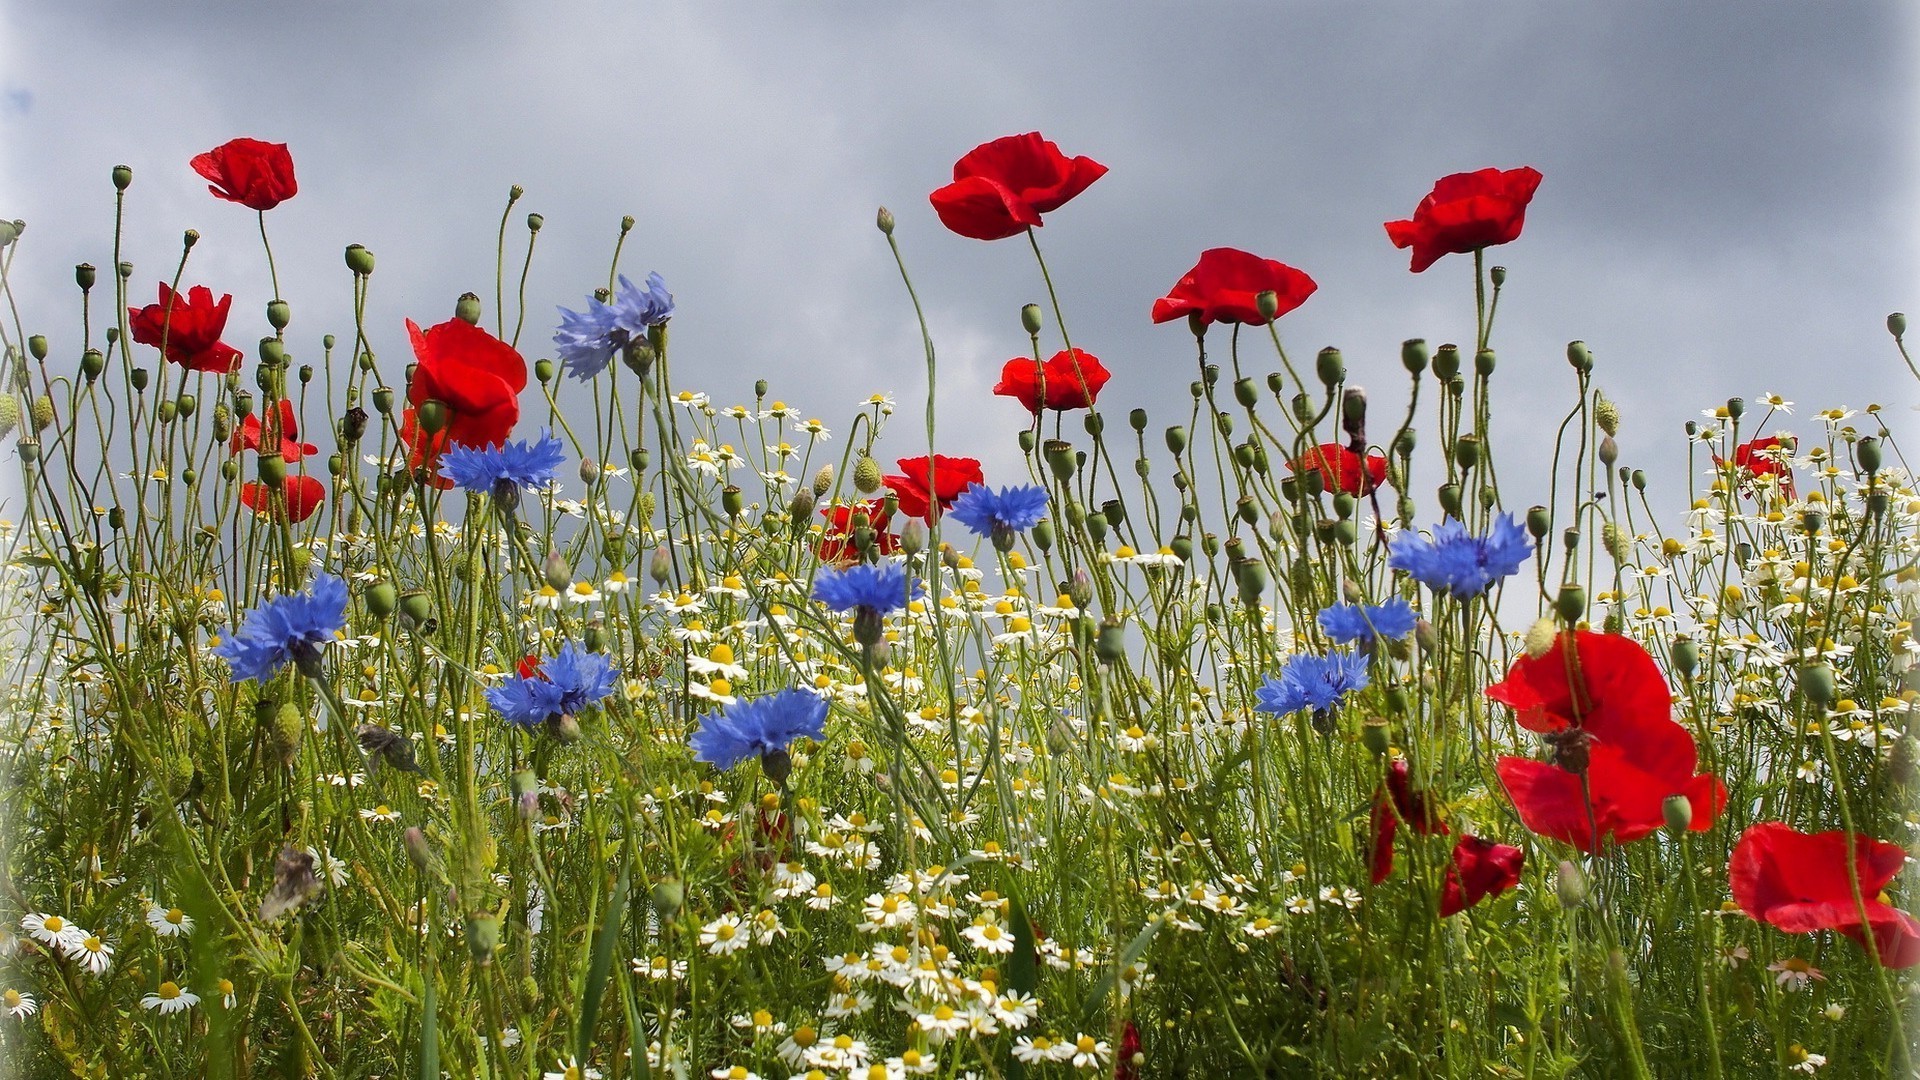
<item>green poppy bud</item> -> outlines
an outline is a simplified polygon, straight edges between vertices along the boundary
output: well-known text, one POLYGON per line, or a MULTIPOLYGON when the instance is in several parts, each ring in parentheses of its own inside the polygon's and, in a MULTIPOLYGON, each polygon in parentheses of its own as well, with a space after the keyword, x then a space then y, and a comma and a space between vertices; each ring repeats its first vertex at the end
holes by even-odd
POLYGON ((1103 502, 1101 512, 1108 524, 1112 526, 1117 526, 1125 522, 1125 507, 1118 499, 1111 499, 1103 502))
POLYGON ((136 392, 144 392, 150 382, 150 374, 145 367, 135 367, 130 374, 130 380, 136 392))
POLYGON ((1796 685, 1800 695, 1813 705, 1824 706, 1834 699, 1834 674, 1832 668, 1825 663, 1817 662, 1804 665, 1797 672, 1796 685))
POLYGON ((649 567, 649 575, 656 584, 663 585, 671 578, 673 565, 671 552, 667 546, 661 545, 655 549, 651 557, 649 567))
POLYGON ((1449 515, 1457 519, 1462 518, 1462 488, 1457 484, 1449 483, 1440 486, 1437 490, 1437 498, 1443 510, 1449 515))
POLYGON ((447 406, 437 399, 429 399, 416 407, 415 420, 420 430, 430 435, 439 434, 445 427, 448 419, 447 406))
POLYGON ((1555 893, 1562 907, 1571 910, 1585 907, 1588 897, 1588 885, 1585 875, 1575 863, 1569 860, 1562 860, 1558 865, 1555 878, 1555 893))
POLYGON ((1435 378, 1443 382, 1451 380, 1459 374, 1461 364, 1458 346, 1451 344, 1443 344, 1433 356, 1431 366, 1435 378))
POLYGON ((1856 455, 1860 468, 1870 476, 1879 471, 1883 461, 1881 446, 1878 438, 1870 436, 1861 439, 1856 445, 1856 455))
POLYGON ((1889 314, 1886 322, 1888 330, 1896 340, 1903 339, 1907 325, 1907 317, 1902 313, 1897 312, 1889 314))
POLYGON ((1457 465, 1463 470, 1472 468, 1480 464, 1482 445, 1478 435, 1466 434, 1459 437, 1454 446, 1454 458, 1457 465))
POLYGON ((1666 829, 1671 834, 1677 836, 1685 833, 1691 825, 1693 814, 1692 804, 1688 797, 1676 794, 1666 797, 1662 804, 1662 812, 1666 829))
POLYGON ((286 464, 284 459, 279 453, 259 454, 258 465, 258 478, 270 488, 279 488, 284 482, 286 474, 286 464))
POLYGON ((350 271, 357 276, 369 276, 374 270, 374 255, 362 245, 356 243, 348 246, 344 254, 346 264, 350 271))
POLYGON ((1507 276, 1507 268, 1497 265, 1490 268, 1489 274, 1489 278, 1493 286, 1497 289, 1504 286, 1507 276))
POLYGON ((18 452, 23 463, 31 465, 38 461, 40 448, 36 440, 22 439, 18 445, 18 452))
POLYGON ((1263 321, 1270 322, 1278 316, 1278 300, 1277 293, 1273 290, 1264 290, 1256 295, 1256 310, 1263 321))
POLYGON ((677 879, 665 878, 655 883, 650 892, 650 899, 662 925, 669 924, 676 918, 684 903, 685 896, 684 887, 677 879))
POLYGON ((881 206, 876 210, 876 226, 884 235, 891 236, 894 231, 896 223, 894 215, 888 208, 881 206))
POLYGON ((728 485, 723 489, 721 501, 723 512, 732 519, 738 517, 744 508, 744 496, 741 489, 736 485, 728 485))
POLYGON ((270 325, 277 331, 284 330, 290 322, 290 307, 284 299, 274 299, 267 304, 267 318, 270 325))
POLYGON ((1241 406, 1251 409, 1255 406, 1258 400, 1258 388, 1252 379, 1243 377, 1234 381, 1234 392, 1236 400, 1241 406))
POLYGON ((397 609, 398 601, 397 591, 391 583, 382 581, 369 586, 364 595, 367 611, 377 619, 386 619, 397 609))
POLYGON ((1096 657, 1102 662, 1109 665, 1122 661, 1125 656, 1125 629, 1123 621, 1116 616, 1109 616, 1102 621, 1095 643, 1096 657))
POLYGON ((1035 544, 1042 553, 1050 552, 1055 537, 1054 528, 1050 520, 1043 520, 1034 526, 1030 534, 1035 544))
POLYGON ((1083 419, 1083 429, 1091 436, 1098 438, 1104 431, 1104 415, 1093 412, 1088 412, 1083 419))
POLYGON ((857 461, 853 474, 854 487, 861 493, 870 494, 878 490, 883 481, 881 465, 869 455, 863 453, 857 461))
POLYGON ((1672 643, 1672 656, 1674 665, 1683 677, 1691 679, 1697 668, 1699 653, 1699 645, 1692 639, 1685 636, 1677 636, 1672 643))
POLYGON ((409 590, 399 597, 399 609, 405 618, 417 626, 426 624, 434 613, 430 595, 421 590, 409 590))
POLYGON ((919 554, 926 546, 927 536, 926 528, 919 518, 911 518, 904 524, 899 535, 899 543, 901 551, 910 556, 919 554))
POLYGON ((1140 408, 1133 408, 1129 414, 1129 424, 1136 433, 1143 433, 1149 422, 1147 410, 1140 408))
POLYGON ((492 915, 477 914, 467 917, 465 934, 471 957, 478 966, 485 967, 492 963, 494 954, 500 943, 500 920, 492 915))
POLYGON ((372 398, 377 412, 383 416, 391 415, 394 399, 394 394, 391 388, 384 386, 380 386, 373 391, 372 398))
POLYGON ((1726 404, 1727 413, 1733 420, 1737 421, 1743 417, 1746 406, 1744 399, 1739 397, 1729 398, 1726 404))
POLYGON ((1188 436, 1185 427, 1176 425, 1166 428, 1165 438, 1166 444, 1170 452, 1176 456, 1183 453, 1188 444, 1188 436))
POLYGON ((1175 556, 1185 563, 1190 563, 1193 558, 1193 542, 1190 536, 1182 535, 1176 535, 1170 542, 1168 546, 1175 556))
POLYGON ((1562 584, 1554 601, 1555 612, 1566 626, 1575 626, 1584 618, 1587 604, 1587 596, 1584 587, 1572 584, 1562 584))
POLYGON ((1482 349, 1475 353, 1475 368, 1476 374, 1482 377, 1490 376, 1496 368, 1497 361, 1495 352, 1490 349, 1482 349))
POLYGON ((1390 746, 1391 737, 1388 722, 1384 717, 1372 716, 1363 721, 1361 732, 1361 740, 1364 747, 1370 752, 1377 756, 1386 754, 1390 746))

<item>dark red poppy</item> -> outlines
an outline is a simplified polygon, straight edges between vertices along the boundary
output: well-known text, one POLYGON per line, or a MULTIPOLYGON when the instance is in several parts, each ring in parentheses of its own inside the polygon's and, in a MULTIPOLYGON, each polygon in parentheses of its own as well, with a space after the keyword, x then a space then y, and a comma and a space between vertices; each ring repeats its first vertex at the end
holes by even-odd
POLYGON ((1412 219, 1384 223, 1395 248, 1413 248, 1411 271, 1422 272, 1447 253, 1467 253, 1516 240, 1523 228, 1525 211, 1543 176, 1530 166, 1506 171, 1492 168, 1442 177, 1417 207, 1412 219))
POLYGON ((1489 841, 1463 833, 1455 847, 1444 880, 1439 912, 1443 919, 1476 904, 1484 898, 1502 893, 1518 883, 1525 853, 1519 848, 1489 841))
POLYGON ((210 151, 195 156, 190 163, 195 172, 210 182, 209 192, 222 199, 242 204, 258 211, 270 210, 297 193, 292 161, 286 144, 266 142, 249 138, 236 138, 210 151))
POLYGON ((325 486, 319 479, 304 475, 290 475, 284 479, 281 498, 277 496, 260 481, 249 481, 241 486, 241 503, 249 509, 277 520, 281 515, 283 506, 286 519, 294 523, 303 522, 319 509, 326 496, 325 486))
MULTIPOLYGON (((298 428, 292 402, 283 398, 279 403, 278 437, 280 454, 287 462, 295 462, 307 455, 318 453, 318 446, 298 441, 298 428)), ((259 412, 254 412, 243 418, 230 443, 230 452, 237 454, 247 449, 259 453, 263 423, 259 412)))
POLYGON ((1107 167, 1085 157, 1067 158, 1054 143, 1034 132, 1002 138, 980 145, 959 160, 954 167, 954 182, 934 191, 929 198, 944 226, 961 235, 982 240, 999 240, 1042 225, 1041 215, 1062 206, 1106 173, 1107 167))
POLYGON ((1834 929, 1864 946, 1869 929, 1883 966, 1906 967, 1920 963, 1920 920, 1887 902, 1882 891, 1905 865, 1906 851, 1898 845, 1854 833, 1852 846, 1854 869, 1863 903, 1855 903, 1848 867, 1848 835, 1843 829, 1807 835, 1777 821, 1753 825, 1738 839, 1728 866, 1732 897, 1748 915, 1792 934, 1834 929))
POLYGON ((546 679, 543 670, 543 660, 538 654, 528 654, 516 663, 516 673, 520 679, 529 679, 537 677, 546 679))
POLYGON ((1257 297, 1261 292, 1274 291, 1277 301, 1276 319, 1299 307, 1318 287, 1304 271, 1233 248, 1217 248, 1203 251, 1197 264, 1175 284, 1167 296, 1155 301, 1151 314, 1155 324, 1197 314, 1203 324, 1226 322, 1260 326, 1269 322, 1258 312, 1257 297))
MULTIPOLYGON (((1738 478, 1744 487, 1750 489, 1768 478, 1777 478, 1781 492, 1789 499, 1796 498, 1796 493, 1789 459, 1797 447, 1795 439, 1776 435, 1757 438, 1735 447, 1733 461, 1738 478)), ((1726 463, 1716 455, 1716 464, 1724 467, 1726 463)))
POLYGON ((402 423, 417 430, 407 439, 417 465, 431 465, 448 445, 499 446, 509 437, 519 415, 517 395, 527 385, 526 361, 509 345, 476 326, 456 318, 422 331, 411 319, 406 323, 418 364, 407 394, 412 408, 402 423), (431 399, 443 403, 447 416, 445 427, 429 440, 417 428, 417 409, 431 399))
POLYGON ((191 286, 184 294, 173 292, 165 282, 159 284, 159 302, 139 309, 128 308, 129 331, 135 342, 163 349, 164 358, 195 371, 225 373, 236 370, 242 362, 242 353, 218 340, 225 327, 232 300, 232 295, 223 295, 217 303, 206 286, 191 286))
POLYGON ((1577 631, 1572 655, 1566 647, 1570 637, 1563 632, 1544 656, 1517 660, 1505 680, 1486 689, 1488 698, 1510 706, 1522 727, 1546 734, 1553 751, 1551 761, 1501 757, 1495 769, 1527 828, 1591 852, 1597 837, 1624 844, 1650 834, 1664 824, 1663 802, 1668 796, 1685 795, 1692 807, 1691 830, 1709 830, 1726 804, 1726 787, 1713 774, 1695 773, 1698 752, 1692 734, 1671 718, 1671 695, 1656 664, 1640 645, 1621 635, 1577 631))
POLYGON ((851 564, 860 558, 860 551, 855 540, 853 519, 856 512, 866 513, 874 533, 875 550, 884 556, 898 551, 898 537, 886 530, 891 521, 880 500, 853 504, 839 504, 821 509, 821 513, 828 520, 816 548, 816 555, 822 562, 835 566, 851 564))
POLYGON ((1387 461, 1382 455, 1367 455, 1363 466, 1360 454, 1339 444, 1327 443, 1307 451, 1297 460, 1286 463, 1289 470, 1298 474, 1317 472, 1321 474, 1324 489, 1358 495, 1374 490, 1384 482, 1387 471, 1387 461))
POLYGON ((1094 355, 1078 349, 1060 351, 1043 364, 1027 356, 1010 359, 1004 366, 1000 380, 992 390, 995 395, 1017 398, 1030 412, 1038 415, 1043 408, 1059 411, 1091 407, 1111 375, 1094 355))
POLYGON ((1139 1080, 1140 1072, 1136 1060, 1142 1053, 1142 1044, 1138 1028, 1132 1020, 1127 1020, 1123 1026, 1121 1038, 1115 1059, 1114 1080, 1139 1080))
POLYGON ((986 483, 979 460, 934 454, 931 460, 926 456, 896 460, 903 475, 885 475, 882 481, 894 492, 901 514, 931 522, 949 507, 969 485, 986 483), (928 491, 931 473, 931 497, 928 491))
POLYGON ((1411 786, 1408 763, 1397 758, 1388 765, 1383 785, 1374 794, 1369 831, 1371 840, 1369 855, 1370 877, 1373 884, 1380 884, 1390 876, 1394 863, 1393 841, 1398 827, 1403 822, 1419 835, 1445 835, 1450 831, 1439 815, 1438 809, 1429 802, 1427 792, 1414 790, 1411 786))

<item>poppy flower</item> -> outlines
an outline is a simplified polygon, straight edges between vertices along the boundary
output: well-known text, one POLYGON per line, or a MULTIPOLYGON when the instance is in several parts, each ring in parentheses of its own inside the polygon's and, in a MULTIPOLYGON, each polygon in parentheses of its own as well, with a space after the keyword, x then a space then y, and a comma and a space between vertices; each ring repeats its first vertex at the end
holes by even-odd
POLYGON ((286 144, 266 142, 249 138, 236 138, 209 151, 195 156, 190 163, 195 172, 210 182, 209 191, 221 199, 242 204, 258 211, 265 211, 294 196, 297 190, 292 161, 286 144))
POLYGON ((1402 759, 1389 763, 1383 785, 1376 791, 1373 802, 1369 832, 1371 843, 1369 854, 1370 877, 1373 884, 1380 884, 1390 876, 1394 863, 1393 841, 1398 827, 1403 822, 1419 835, 1446 835, 1449 831, 1424 791, 1415 791, 1410 784, 1408 763, 1402 759))
MULTIPOLYGON (((1777 479, 1781 491, 1789 500, 1796 497, 1790 459, 1798 445, 1792 437, 1775 435, 1753 439, 1734 448, 1733 465, 1744 486, 1751 488, 1768 479, 1777 479)), ((1716 455, 1716 464, 1724 467, 1726 463, 1716 455)))
POLYGON ((1684 795, 1692 806, 1691 830, 1709 830, 1727 802, 1726 787, 1713 774, 1696 774, 1697 750, 1692 734, 1672 719, 1670 693, 1656 664, 1640 645, 1620 635, 1580 631, 1559 636, 1547 654, 1517 660, 1505 680, 1486 689, 1487 698, 1510 706, 1522 727, 1545 734, 1554 751, 1552 761, 1502 756, 1495 769, 1527 828, 1591 852, 1599 839, 1624 844, 1648 835, 1664 824, 1663 801, 1671 795, 1684 795))
MULTIPOLYGON (((297 462, 304 456, 317 453, 318 446, 298 441, 298 427, 292 403, 285 398, 278 402, 280 455, 288 462, 297 462)), ((263 423, 259 413, 251 413, 242 419, 231 440, 230 452, 237 455, 246 449, 259 453, 263 423)))
POLYGON ((891 520, 879 500, 853 504, 840 504, 821 509, 821 513, 827 520, 823 533, 816 546, 816 555, 824 563, 842 567, 860 560, 860 550, 855 541, 853 518, 855 513, 867 513, 874 536, 875 551, 884 556, 898 551, 898 537, 886 530, 891 520))
POLYGON ((904 475, 885 475, 882 480, 895 494, 900 510, 905 516, 919 518, 930 523, 951 506, 955 499, 972 484, 985 484, 980 461, 970 458, 935 455, 930 459, 924 456, 896 460, 904 475), (928 486, 929 476, 933 482, 931 494, 928 486))
POLYGON ((982 240, 995 240, 1010 237, 1043 224, 1040 216, 1068 202, 1107 172, 1107 168, 1087 157, 1067 158, 1054 143, 1035 132, 1005 137, 978 146, 954 164, 954 182, 932 192, 930 200, 943 224, 956 234, 982 240))
POLYGON ((1445 875, 1439 912, 1441 918, 1448 917, 1476 904, 1482 899, 1502 893, 1518 883, 1525 853, 1519 848, 1489 841, 1463 833, 1455 847, 1445 875))
POLYGON ((1277 299, 1276 318, 1298 308, 1318 287, 1304 271, 1233 248, 1216 248, 1203 251, 1197 264, 1177 282, 1167 296, 1155 301, 1152 310, 1152 322, 1162 323, 1196 314, 1204 325, 1216 322, 1242 323, 1253 326, 1265 325, 1269 320, 1261 316, 1256 299, 1261 292, 1273 291, 1277 299))
POLYGON ((191 286, 184 294, 173 292, 166 283, 159 283, 159 302, 139 309, 128 308, 129 331, 135 342, 163 349, 164 358, 194 371, 226 373, 236 370, 243 360, 240 351, 219 341, 227 320, 232 301, 230 293, 215 303, 211 290, 204 286, 191 286))
POLYGON ((1847 833, 1841 829, 1808 835, 1777 821, 1752 825, 1737 841, 1728 866, 1732 898, 1750 916, 1789 933, 1809 933, 1820 929, 1838 931, 1864 947, 1869 929, 1882 965, 1899 968, 1920 963, 1920 920, 1884 901, 1882 891, 1904 866, 1907 852, 1898 845, 1857 834, 1852 839, 1854 870, 1863 902, 1856 904, 1847 864, 1847 833))
POLYGON ((1015 357, 1004 365, 1000 380, 993 389, 994 395, 1014 397, 1037 416, 1043 408, 1058 411, 1091 407, 1111 375, 1096 357, 1080 349, 1062 350, 1042 364, 1029 357, 1015 357))
POLYGON ((1289 470, 1297 474, 1316 472, 1321 473, 1323 488, 1354 495, 1369 493, 1385 481, 1388 463, 1383 455, 1368 455, 1363 462, 1359 453, 1335 443, 1327 443, 1309 450, 1298 459, 1287 463, 1289 470))
MULTIPOLYGON (((293 475, 285 478, 282 486, 285 519, 293 523, 300 523, 312 516, 324 502, 326 491, 324 484, 313 476, 293 475)), ((280 501, 261 481, 250 481, 242 485, 240 498, 243 505, 257 513, 278 519, 282 513, 280 501)))
POLYGON ((407 438, 416 466, 433 463, 448 445, 498 446, 505 442, 519 416, 518 395, 527 383, 526 361, 512 347, 464 320, 454 318, 423 331, 410 319, 406 323, 418 364, 407 394, 412 407, 402 421, 415 432, 407 438), (430 400, 439 401, 446 409, 446 426, 429 437, 417 427, 417 409, 430 400))
POLYGON ((1504 171, 1492 168, 1442 177, 1417 207, 1411 220, 1389 221, 1384 225, 1395 248, 1413 248, 1411 271, 1422 272, 1447 253, 1467 253, 1516 240, 1523 228, 1525 211, 1543 177, 1536 169, 1525 167, 1504 171))

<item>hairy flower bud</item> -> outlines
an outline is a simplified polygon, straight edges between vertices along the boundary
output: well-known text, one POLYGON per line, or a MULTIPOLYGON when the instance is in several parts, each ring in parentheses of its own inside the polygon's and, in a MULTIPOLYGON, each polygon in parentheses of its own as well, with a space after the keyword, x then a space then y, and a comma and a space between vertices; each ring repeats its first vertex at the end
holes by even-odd
POLYGON ((1889 333, 1897 340, 1902 339, 1907 328, 1907 317, 1902 313, 1896 312, 1888 315, 1886 323, 1889 333))
POLYGON ((1562 907, 1568 909, 1578 909, 1585 906, 1588 896, 1588 883, 1583 872, 1572 860, 1562 860, 1558 865, 1555 877, 1555 893, 1562 907))

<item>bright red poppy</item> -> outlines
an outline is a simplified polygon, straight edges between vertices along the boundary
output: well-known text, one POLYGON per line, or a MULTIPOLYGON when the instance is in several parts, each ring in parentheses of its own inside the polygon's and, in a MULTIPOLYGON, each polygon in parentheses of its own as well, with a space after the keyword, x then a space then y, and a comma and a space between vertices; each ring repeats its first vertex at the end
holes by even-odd
MULTIPOLYGON (((1788 499, 1797 497, 1789 459, 1798 445, 1793 438, 1774 435, 1754 439, 1735 447, 1733 463, 1743 486, 1750 488, 1770 478, 1777 478, 1780 490, 1788 499)), ((1716 456, 1716 463, 1724 467, 1725 462, 1716 456)))
POLYGON ((411 319, 406 324, 418 364, 407 394, 412 408, 403 423, 417 430, 408 440, 416 458, 415 465, 431 464, 448 445, 497 446, 506 441, 519 417, 518 394, 526 386, 527 370, 523 357, 509 345, 476 326, 456 318, 422 331, 411 319), (429 441, 417 429, 417 408, 432 399, 441 402, 447 413, 446 426, 429 441))
POLYGON ((1664 824, 1663 802, 1668 796, 1685 795, 1692 807, 1691 830, 1709 830, 1728 799, 1725 786, 1713 774, 1695 773, 1698 752, 1692 734, 1671 718, 1671 694, 1656 664, 1640 645, 1621 635, 1577 631, 1573 638, 1563 632, 1545 655, 1517 660, 1505 680, 1486 689, 1487 696, 1512 708, 1521 727, 1545 734, 1554 751, 1550 762, 1512 756, 1499 758, 1495 769, 1524 823, 1532 831, 1592 852, 1597 837, 1623 844, 1647 836, 1664 824), (1566 648, 1570 639, 1576 642, 1572 655, 1566 648))
POLYGON ((1087 157, 1066 157, 1055 144, 1034 132, 1002 138, 980 145, 961 158, 954 166, 954 182, 934 191, 929 198, 944 226, 961 235, 982 240, 1005 239, 1042 224, 1041 215, 1060 207, 1105 174, 1107 168, 1087 157))
POLYGON ((297 191, 293 165, 287 145, 248 138, 236 138, 209 151, 195 156, 190 163, 195 172, 210 182, 209 192, 222 199, 242 204, 258 211, 265 211, 294 196, 297 191))
POLYGON ((1079 349, 1058 352, 1043 364, 1029 357, 1015 357, 1004 365, 1000 380, 993 389, 994 395, 1014 397, 1036 416, 1045 408, 1060 411, 1091 407, 1110 376, 1096 356, 1079 349))
POLYGON ((1737 841, 1728 866, 1733 900, 1750 916, 1790 933, 1808 933, 1818 930, 1834 930, 1865 946, 1869 929, 1882 965, 1899 968, 1920 964, 1920 920, 1885 901, 1882 891, 1903 868, 1907 854, 1901 846, 1856 834, 1852 843, 1854 869, 1863 903, 1855 903, 1848 867, 1848 835, 1843 829, 1808 835, 1776 821, 1752 825, 1737 841))
POLYGON ((1411 786, 1408 763, 1403 760, 1395 760, 1388 765, 1384 784, 1374 793, 1369 832, 1371 839, 1369 859, 1371 882, 1377 885, 1390 877, 1394 863, 1393 841, 1398 827, 1402 822, 1419 835, 1445 835, 1450 831, 1428 799, 1427 792, 1414 790, 1411 786))
POLYGON ((896 460, 903 475, 885 475, 882 480, 894 493, 901 513, 905 516, 919 518, 930 523, 972 484, 986 482, 979 461, 971 458, 935 455, 930 459, 924 456, 896 460), (930 496, 929 485, 930 473, 932 484, 930 496))
POLYGON ((1203 251, 1197 264, 1175 284, 1169 294, 1153 303, 1152 321, 1161 323, 1197 314, 1203 324, 1226 322, 1260 326, 1268 322, 1258 311, 1257 296, 1264 291, 1274 291, 1277 301, 1276 319, 1299 307, 1318 287, 1304 271, 1233 248, 1217 248, 1203 251))
MULTIPOLYGON (((318 446, 298 441, 298 428, 293 405, 290 400, 282 399, 278 404, 279 421, 278 434, 280 455, 288 462, 297 462, 304 456, 317 453, 318 446)), ((231 438, 230 453, 238 454, 247 449, 259 453, 263 423, 259 412, 253 412, 243 419, 231 438)))
POLYGON ((1516 240, 1523 228, 1525 211, 1543 177, 1536 169, 1525 167, 1504 171, 1492 168, 1442 177, 1417 207, 1412 219, 1384 223, 1395 248, 1413 248, 1411 271, 1422 272, 1447 253, 1467 253, 1516 240))
POLYGON ((1476 904, 1482 899, 1502 893, 1518 883, 1525 853, 1519 848, 1463 834, 1455 846, 1444 880, 1439 912, 1443 919, 1476 904))
POLYGON ((225 373, 236 370, 242 362, 242 353, 219 340, 226 324, 232 301, 232 295, 224 295, 216 303, 209 288, 196 285, 181 293, 174 293, 165 282, 159 284, 159 302, 139 309, 128 308, 128 329, 135 342, 163 349, 164 358, 195 371, 225 373))
POLYGON ((1297 474, 1317 471, 1321 474, 1323 487, 1331 491, 1357 495, 1372 491, 1384 482, 1387 471, 1387 459, 1380 455, 1368 455, 1362 465, 1361 454, 1335 443, 1327 443, 1307 451, 1297 460, 1286 463, 1289 470, 1297 474))
POLYGON ((887 530, 891 520, 880 500, 852 504, 839 504, 823 508, 820 513, 827 519, 823 533, 816 547, 816 555, 821 561, 830 565, 842 566, 858 561, 861 554, 854 537, 853 515, 857 512, 867 513, 874 535, 875 550, 884 556, 898 551, 898 537, 887 530))
MULTIPOLYGON (((303 522, 319 509, 326 496, 325 486, 319 479, 305 475, 290 475, 284 479, 282 490, 286 519, 294 523, 303 522)), ((261 481, 250 481, 242 485, 241 501, 243 505, 257 513, 278 519, 281 503, 261 481)))

